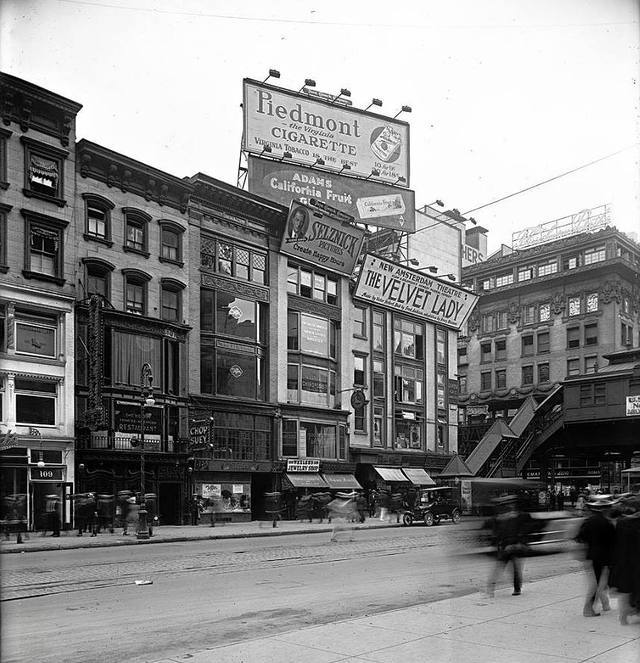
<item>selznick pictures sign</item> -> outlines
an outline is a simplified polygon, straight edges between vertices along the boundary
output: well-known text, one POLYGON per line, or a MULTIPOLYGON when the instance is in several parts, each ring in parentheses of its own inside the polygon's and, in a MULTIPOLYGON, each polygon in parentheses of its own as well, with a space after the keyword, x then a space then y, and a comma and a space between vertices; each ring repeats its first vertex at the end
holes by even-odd
POLYGON ((352 272, 359 256, 364 238, 364 231, 350 224, 331 217, 318 209, 293 201, 291 205, 282 241, 281 252, 290 256, 298 258, 322 268, 349 276, 352 272))
POLYGON ((458 286, 448 284, 440 280, 373 255, 367 254, 360 273, 354 297, 368 302, 412 315, 459 330, 466 320, 478 300, 478 296, 458 286))

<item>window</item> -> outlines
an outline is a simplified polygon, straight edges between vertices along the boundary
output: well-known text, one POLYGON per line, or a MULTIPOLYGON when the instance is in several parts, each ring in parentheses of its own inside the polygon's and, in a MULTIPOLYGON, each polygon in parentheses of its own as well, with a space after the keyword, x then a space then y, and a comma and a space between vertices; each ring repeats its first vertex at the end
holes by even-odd
POLYGON ((576 316, 581 314, 581 298, 578 296, 572 296, 574 297, 569 297, 568 302, 569 316, 576 316))
POLYGON ((297 421, 290 419, 282 419, 282 455, 285 457, 297 457, 298 453, 298 436, 297 421))
POLYGON ((514 281, 512 270, 511 272, 506 272, 502 274, 496 276, 496 287, 500 287, 506 285, 512 284, 514 281))
MULTIPOLYGON (((266 324, 266 304, 241 298, 232 293, 221 290, 216 291, 205 289, 200 289, 200 325, 202 333, 216 333, 224 336, 264 343, 267 335, 266 324)), ((294 332, 297 344, 297 328, 294 332)))
POLYGON ((580 404, 581 407, 593 405, 604 405, 606 402, 606 384, 589 384, 587 385, 581 385, 579 394, 580 404))
POLYGON ((85 229, 84 238, 87 240, 94 240, 111 246, 111 210, 115 207, 111 201, 96 194, 88 193, 82 194, 85 205, 85 229))
POLYGON ((506 360, 506 339, 500 339, 495 341, 495 357, 496 361, 506 360))
POLYGON ((25 269, 22 274, 27 278, 31 278, 50 281, 60 285, 64 283, 63 229, 69 224, 64 221, 26 210, 21 210, 25 220, 25 236, 27 240, 25 244, 25 269))
POLYGON ((567 376, 580 375, 580 358, 572 358, 567 360, 567 376))
POLYGON ((494 286, 494 279, 493 277, 489 277, 485 279, 481 282, 482 290, 489 290, 493 288, 494 286))
POLYGON ((524 386, 533 384, 533 366, 522 366, 522 385, 524 386))
POLYGON ((359 355, 354 355, 354 366, 353 385, 356 386, 362 387, 366 386, 366 357, 359 355))
POLYGON ((581 385, 579 395, 581 408, 582 407, 594 404, 593 403, 593 385, 581 385))
POLYGON ((548 363, 543 363, 537 365, 538 373, 538 384, 549 382, 550 378, 549 365, 548 363))
POLYGON ((485 363, 491 361, 492 357, 492 345, 490 341, 485 343, 481 343, 480 347, 481 351, 481 362, 485 363))
POLYGON ((598 369, 597 356, 589 356, 585 358, 585 373, 588 374, 592 373, 596 373, 598 369))
POLYGON ((87 258, 83 259, 85 265, 86 281, 85 293, 87 298, 93 295, 99 295, 107 299, 110 297, 110 287, 111 273, 115 266, 104 260, 97 258, 87 258))
POLYGON ((366 308, 354 306, 353 313, 354 316, 353 321, 353 335, 359 337, 366 338, 367 334, 366 333, 366 308))
POLYGON ((533 335, 522 336, 522 356, 532 356, 534 353, 534 339, 533 335))
POLYGON ((201 253, 200 257, 201 267, 206 270, 260 284, 267 284, 267 258, 266 251, 234 244, 226 240, 203 236, 201 240, 201 253))
POLYGON ((539 277, 557 273, 558 269, 558 263, 556 259, 537 264, 537 271, 539 277))
POLYGON ((399 318, 394 318, 394 353, 399 356, 417 359, 423 359, 424 355, 423 345, 424 345, 423 325, 399 318))
POLYGON ((380 447, 384 446, 385 442, 385 436, 384 415, 385 411, 384 407, 373 407, 373 446, 380 447))
POLYGON ((482 391, 491 390, 492 386, 492 375, 490 371, 485 372, 481 372, 481 382, 480 387, 482 391))
POLYGON ((621 323, 621 344, 624 346, 632 346, 632 341, 633 327, 630 325, 626 325, 625 323, 621 323))
POLYGON ((422 421, 413 420, 395 419, 396 437, 395 448, 422 450, 423 425, 422 421))
POLYGON ((264 400, 264 362, 262 356, 257 356, 254 348, 250 346, 244 347, 240 344, 233 344, 233 350, 222 343, 216 346, 215 353, 216 378, 215 393, 226 396, 264 400))
POLYGON ((535 317, 536 309, 535 305, 528 305, 523 307, 522 314, 522 321, 525 325, 529 324, 533 324, 535 321, 535 317))
POLYGON ((7 140, 13 133, 0 127, 0 189, 7 189, 9 185, 7 179, 7 140))
POLYGON ((373 350, 376 351, 384 352, 385 348, 385 315, 382 313, 374 310, 372 314, 373 338, 373 350))
POLYGON ((584 264, 588 265, 603 261, 605 260, 605 246, 600 246, 590 249, 586 250, 584 253, 584 264))
POLYGON ((5 273, 8 271, 7 258, 7 213, 12 209, 11 206, 0 203, 0 273, 5 273))
POLYGON ((16 424, 28 425, 51 426, 56 425, 56 406, 57 384, 51 381, 43 381, 16 377, 15 382, 16 408, 16 424))
POLYGON ((567 329, 567 348, 576 348, 580 347, 580 327, 571 327, 567 329))
POLYGON ((549 332, 539 332, 537 335, 537 350, 538 354, 549 353, 550 349, 550 339, 549 332))
POLYGON ((123 208, 125 219, 125 242, 123 248, 126 251, 135 252, 148 257, 148 223, 152 218, 144 212, 130 208, 123 208))
POLYGON ((334 277, 315 272, 305 268, 289 264, 288 269, 288 277, 287 290, 289 293, 335 305, 338 303, 338 282, 334 277))
POLYGON ((383 398, 386 396, 385 383, 385 372, 384 363, 382 360, 374 359, 372 364, 373 380, 373 398, 383 398))
POLYGON ((627 315, 631 315, 631 303, 629 297, 625 296, 623 296, 621 304, 621 312, 627 315))
POLYGON ((182 318, 182 291, 186 286, 180 282, 170 279, 161 279, 161 319, 173 322, 181 322, 182 318))
POLYGON ((580 262, 579 255, 576 255, 564 257, 563 260, 563 270, 569 270, 574 269, 580 266, 580 262))
POLYGON ((524 281, 529 280, 533 278, 534 270, 535 269, 531 266, 524 267, 518 268, 518 281, 524 281))
POLYGON ((602 405, 606 403, 606 384, 594 384, 594 405, 602 405))
POLYGON ((447 362, 447 334, 445 330, 437 327, 436 332, 436 360, 437 364, 441 365, 445 365, 447 362))
POLYGON ((482 314, 481 321, 481 329, 483 333, 488 333, 493 332, 496 328, 495 322, 495 318, 493 314, 482 314))
POLYGON ((459 384, 459 390, 461 394, 467 394, 468 392, 468 380, 467 376, 459 376, 458 380, 459 384))
POLYGON ((496 329, 507 329, 509 325, 508 320, 508 316, 507 311, 501 311, 496 314, 496 329))
POLYGON ((408 366, 395 366, 395 396, 396 400, 403 403, 416 404, 423 404, 423 370, 408 366))
POLYGON ((306 439, 306 457, 313 458, 326 458, 331 459, 340 458, 344 458, 346 451, 342 444, 338 447, 335 425, 330 425, 301 421, 300 426, 301 434, 303 430, 302 439, 306 439))
POLYGON ((598 312, 598 292, 592 293, 587 294, 586 299, 586 312, 589 313, 598 312))
POLYGON ((551 312, 550 303, 546 303, 539 306, 539 322, 545 322, 550 320, 551 312))
POLYGON ((137 315, 146 315, 147 305, 147 284, 151 277, 137 270, 123 270, 124 274, 125 290, 125 310, 129 313, 137 315))
POLYGON ((336 375, 335 371, 317 366, 294 364, 288 364, 287 396, 288 402, 305 404, 315 406, 333 408, 335 404, 336 384, 336 375))
POLYGON ((506 370, 501 369, 495 371, 495 383, 496 389, 506 388, 506 370))
POLYGON ((64 161, 68 155, 68 152, 34 140, 23 135, 20 139, 24 146, 25 160, 25 185, 23 190, 24 196, 37 198, 51 202, 61 207, 66 205, 64 198, 64 161))
POLYGON ((56 315, 37 314, 30 311, 24 311, 17 309, 15 313, 14 323, 15 335, 15 354, 29 355, 54 359, 58 357, 57 342, 58 319, 56 315))
POLYGON ((362 405, 364 406, 354 408, 354 429, 359 432, 366 432, 366 405, 362 405))
POLYGON ((305 313, 289 312, 288 317, 288 350, 294 351, 298 350, 304 353, 336 359, 336 324, 328 319, 310 315, 305 313))
POLYGON ((462 347, 458 347, 457 351, 458 355, 458 365, 466 364, 468 363, 468 359, 467 348, 466 346, 462 347))
MULTIPOLYGON (((168 221, 159 221, 160 229, 160 254, 159 258, 161 262, 169 262, 182 266, 182 239, 184 231, 183 227, 168 221)), ((248 272, 249 268, 246 264, 246 274, 245 279, 248 278, 248 272)), ((248 263, 248 251, 246 260, 248 263)))
POLYGON ((592 324, 588 324, 584 326, 584 342, 585 346, 598 345, 598 327, 596 323, 592 324))

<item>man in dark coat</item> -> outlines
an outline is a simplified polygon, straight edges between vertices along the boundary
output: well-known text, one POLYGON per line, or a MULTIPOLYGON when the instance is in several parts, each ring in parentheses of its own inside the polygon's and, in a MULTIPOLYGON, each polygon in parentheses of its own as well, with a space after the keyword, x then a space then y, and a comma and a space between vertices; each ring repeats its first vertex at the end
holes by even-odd
POLYGON ((606 513, 612 504, 607 500, 591 501, 585 504, 589 514, 580 527, 576 540, 585 545, 586 569, 589 581, 589 586, 583 610, 583 616, 588 617, 601 615, 595 608, 596 601, 600 600, 602 609, 606 611, 610 609, 609 600, 607 592, 607 581, 609 570, 612 564, 615 544, 615 528, 612 522, 606 517, 606 513))
POLYGON ((628 624, 629 615, 640 615, 640 496, 635 495, 622 500, 613 510, 618 518, 616 524, 616 540, 614 552, 614 562, 609 585, 616 587, 620 594, 618 601, 620 624, 628 624))

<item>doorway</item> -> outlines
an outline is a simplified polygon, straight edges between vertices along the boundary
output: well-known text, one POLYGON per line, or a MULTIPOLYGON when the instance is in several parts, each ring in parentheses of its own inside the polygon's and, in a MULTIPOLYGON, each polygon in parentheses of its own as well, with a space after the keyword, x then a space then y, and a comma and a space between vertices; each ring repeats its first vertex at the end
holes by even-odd
POLYGON ((181 484, 176 482, 159 483, 159 496, 158 513, 160 525, 178 525, 182 524, 181 515, 182 511, 181 484))

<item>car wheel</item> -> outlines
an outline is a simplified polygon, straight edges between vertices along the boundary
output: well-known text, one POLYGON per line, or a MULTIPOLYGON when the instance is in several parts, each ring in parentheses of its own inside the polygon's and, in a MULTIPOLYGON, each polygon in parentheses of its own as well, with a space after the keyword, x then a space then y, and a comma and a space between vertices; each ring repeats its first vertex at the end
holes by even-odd
POLYGON ((433 525, 435 521, 435 520, 433 515, 434 514, 428 511, 424 514, 424 521, 425 525, 429 527, 433 525))
POLYGON ((404 513, 402 517, 402 521, 403 525, 408 526, 412 525, 413 521, 413 517, 412 514, 408 513, 404 513))
POLYGON ((451 519, 454 524, 458 523, 460 521, 461 515, 460 513, 456 508, 452 513, 451 519))

